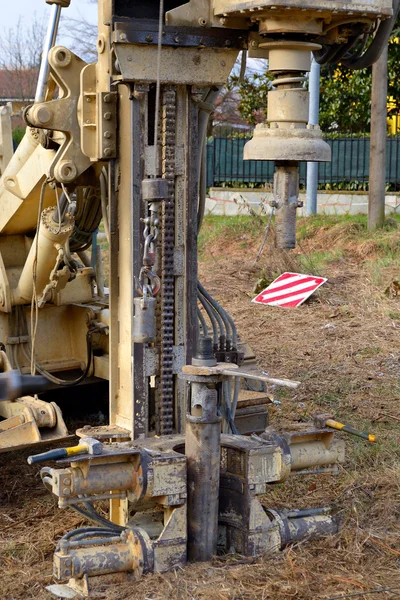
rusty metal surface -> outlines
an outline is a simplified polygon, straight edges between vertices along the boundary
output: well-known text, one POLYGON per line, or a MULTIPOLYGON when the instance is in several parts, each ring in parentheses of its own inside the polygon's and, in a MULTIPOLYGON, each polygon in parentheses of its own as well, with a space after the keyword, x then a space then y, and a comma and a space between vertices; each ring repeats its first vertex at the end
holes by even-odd
MULTIPOLYGON (((233 31, 221 28, 206 29, 199 27, 192 27, 189 29, 185 27, 171 26, 165 25, 163 29, 162 41, 163 47, 168 46, 180 48, 187 47, 234 49, 242 49, 246 46, 248 33, 249 32, 237 30, 233 31)), ((158 44, 158 25, 155 21, 135 19, 135 22, 129 21, 117 21, 113 23, 114 29, 112 38, 114 43, 138 44, 149 46, 158 44)))

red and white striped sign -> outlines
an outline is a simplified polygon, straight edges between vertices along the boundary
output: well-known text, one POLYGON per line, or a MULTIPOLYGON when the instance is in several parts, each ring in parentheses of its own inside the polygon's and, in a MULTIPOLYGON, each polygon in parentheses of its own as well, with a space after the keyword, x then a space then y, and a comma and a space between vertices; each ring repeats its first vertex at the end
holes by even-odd
POLYGON ((252 302, 269 305, 294 308, 300 305, 323 284, 328 280, 325 278, 307 275, 287 272, 281 275, 276 279, 264 290, 255 297, 252 302))

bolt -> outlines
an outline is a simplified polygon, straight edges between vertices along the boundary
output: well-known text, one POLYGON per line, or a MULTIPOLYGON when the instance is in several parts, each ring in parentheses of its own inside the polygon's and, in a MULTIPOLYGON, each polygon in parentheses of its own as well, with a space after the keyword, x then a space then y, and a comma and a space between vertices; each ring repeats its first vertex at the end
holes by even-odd
POLYGON ((89 103, 91 103, 92 100, 91 97, 87 96, 86 98, 86 102, 89 103))
POLYGON ((231 42, 228 38, 226 41, 225 39, 225 45, 226 47, 230 47, 231 46, 231 42))
POLYGON ((176 36, 174 39, 175 44, 176 43, 179 43, 179 36, 176 36))
POLYGON ((127 40, 127 35, 124 33, 120 33, 120 36, 119 37, 121 41, 123 41, 127 40))
POLYGON ((252 48, 258 48, 258 42, 256 40, 252 40, 250 45, 251 45, 252 48))
POLYGON ((145 41, 149 43, 153 42, 153 38, 154 39, 152 35, 148 35, 145 37, 145 41))
POLYGON ((71 571, 68 569, 67 569, 64 571, 65 577, 70 577, 71 575, 71 571))
POLYGON ((131 62, 132 60, 132 56, 128 56, 127 59, 128 62, 131 62))
POLYGON ((111 102, 111 98, 110 94, 106 94, 103 99, 105 103, 109 103, 111 102))
POLYGON ((112 116, 112 113, 110 112, 105 112, 103 116, 105 120, 111 120, 112 116))
POLYGON ((51 114, 48 108, 44 106, 40 107, 36 110, 36 119, 39 123, 43 124, 48 123, 51 117, 51 114))
POLYGON ((112 133, 109 131, 105 131, 103 135, 104 135, 104 138, 109 139, 112 137, 112 133))
POLYGON ((72 483, 71 482, 70 478, 67 478, 63 479, 63 484, 67 486, 68 486, 72 483))
POLYGON ((199 25, 203 27, 207 24, 207 19, 203 18, 199 18, 198 21, 199 25))
POLYGON ((65 496, 69 496, 71 494, 71 490, 69 488, 65 488, 62 490, 62 494, 65 496))
POLYGON ((67 567, 71 567, 72 563, 71 559, 67 559, 66 561, 65 559, 65 566, 67 567))
POLYGON ((111 153, 111 149, 110 147, 106 147, 104 150, 104 155, 105 157, 109 157, 110 156, 112 152, 111 153))
POLYGON ((222 67, 225 67, 226 65, 225 61, 221 61, 220 63, 222 67))

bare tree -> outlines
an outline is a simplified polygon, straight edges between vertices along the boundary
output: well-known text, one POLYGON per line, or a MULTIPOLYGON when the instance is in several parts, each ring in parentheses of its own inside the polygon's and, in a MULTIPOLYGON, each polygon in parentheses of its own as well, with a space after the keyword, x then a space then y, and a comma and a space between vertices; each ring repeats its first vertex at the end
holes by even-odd
POLYGON ((37 78, 46 26, 45 21, 34 14, 28 25, 20 18, 16 27, 7 30, 4 34, 0 35, 0 68, 1 72, 0 83, 0 99, 17 99, 23 101, 34 98, 37 78))
MULTIPOLYGON (((97 21, 95 24, 88 22, 85 18, 75 19, 67 17, 63 17, 61 24, 61 32, 64 38, 70 39, 70 49, 88 62, 94 62, 97 58, 97 49, 96 45, 98 28, 97 27, 97 21)), ((91 4, 97 4, 97 0, 85 0, 91 4)))
POLYGON ((69 46, 71 50, 86 61, 89 62, 94 62, 97 58, 97 49, 96 45, 97 37, 97 24, 93 24, 84 19, 64 18, 61 23, 61 32, 64 38, 67 38, 70 42, 69 46))

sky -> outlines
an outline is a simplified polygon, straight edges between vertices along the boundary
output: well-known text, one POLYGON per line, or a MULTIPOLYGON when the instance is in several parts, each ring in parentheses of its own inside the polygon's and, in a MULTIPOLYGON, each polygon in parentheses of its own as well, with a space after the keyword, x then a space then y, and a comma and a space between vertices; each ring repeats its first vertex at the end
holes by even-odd
MULTIPOLYGON (((28 25, 30 19, 36 12, 36 16, 40 18, 43 17, 46 23, 51 9, 50 5, 46 4, 45 0, 11 0, 13 2, 5 3, 1 13, 1 34, 8 28, 15 28, 20 18, 28 25)), ((71 0, 70 7, 61 9, 61 18, 65 17, 76 19, 82 19, 95 24, 97 16, 97 4, 89 2, 89 0, 71 0)), ((63 42, 62 37, 57 42, 63 42)))

